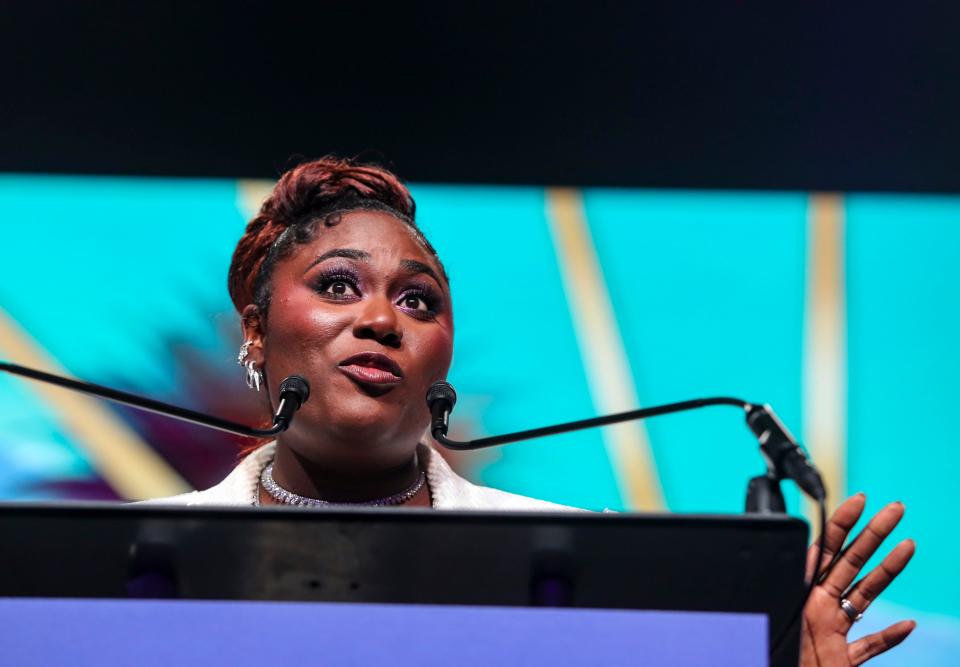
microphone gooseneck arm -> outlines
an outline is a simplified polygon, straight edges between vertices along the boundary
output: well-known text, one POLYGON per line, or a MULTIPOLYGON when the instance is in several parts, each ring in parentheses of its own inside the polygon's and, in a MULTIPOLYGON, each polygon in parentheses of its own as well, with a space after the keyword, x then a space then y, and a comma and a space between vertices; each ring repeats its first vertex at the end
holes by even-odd
POLYGON ((690 400, 569 422, 496 436, 466 441, 455 441, 446 437, 446 431, 434 431, 433 436, 441 444, 450 449, 459 450, 470 450, 506 444, 519 441, 585 429, 604 426, 622 422, 641 419, 716 405, 728 405, 747 409, 750 405, 739 399, 728 397, 715 397, 690 400))
MULTIPOLYGON (((435 440, 447 448, 460 451, 477 449, 617 423, 719 405, 738 407, 745 411, 748 425, 757 438, 768 467, 767 476, 761 476, 771 482, 774 505, 778 502, 779 492, 775 485, 782 478, 792 479, 809 495, 817 501, 824 500, 825 491, 821 478, 802 450, 777 417, 769 405, 755 405, 741 399, 730 397, 715 397, 683 401, 501 435, 466 441, 455 441, 447 437, 449 417, 456 402, 456 392, 448 382, 436 382, 428 391, 426 399, 431 413, 431 433, 435 440)), ((779 507, 772 507, 773 511, 784 511, 779 507)), ((765 511, 768 507, 760 507, 758 511, 765 511)))
POLYGON ((301 376, 291 376, 283 380, 280 387, 280 400, 271 428, 259 429, 191 410, 95 384, 85 382, 6 362, 0 362, 0 371, 80 392, 145 411, 159 414, 187 422, 246 437, 262 438, 274 436, 289 428, 294 414, 309 397, 309 385, 301 376))

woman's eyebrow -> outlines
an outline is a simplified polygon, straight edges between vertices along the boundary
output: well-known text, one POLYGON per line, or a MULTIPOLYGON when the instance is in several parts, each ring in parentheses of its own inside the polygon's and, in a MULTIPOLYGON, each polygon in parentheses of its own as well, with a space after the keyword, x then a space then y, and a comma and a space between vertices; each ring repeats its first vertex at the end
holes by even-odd
POLYGON ((440 279, 435 271, 427 264, 411 259, 401 259, 400 264, 401 268, 412 274, 415 273, 423 273, 431 277, 440 285, 444 284, 440 279))
POLYGON ((362 250, 347 248, 336 248, 323 253, 311 262, 305 271, 309 271, 312 267, 330 258, 338 257, 362 261, 366 261, 370 259, 370 254, 362 250))

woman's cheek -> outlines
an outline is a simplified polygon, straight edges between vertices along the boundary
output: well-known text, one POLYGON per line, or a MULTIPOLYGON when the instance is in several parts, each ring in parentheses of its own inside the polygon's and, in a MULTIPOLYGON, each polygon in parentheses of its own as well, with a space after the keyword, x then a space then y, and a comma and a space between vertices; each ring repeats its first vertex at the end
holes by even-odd
POLYGON ((334 338, 348 324, 349 314, 345 308, 325 307, 316 303, 314 299, 288 299, 283 302, 279 324, 280 336, 288 341, 295 341, 303 347, 315 348, 319 344, 323 344, 334 338))
POLYGON ((428 361, 426 369, 429 383, 445 378, 452 359, 453 343, 452 331, 444 328, 436 331, 426 338, 424 354, 428 361))

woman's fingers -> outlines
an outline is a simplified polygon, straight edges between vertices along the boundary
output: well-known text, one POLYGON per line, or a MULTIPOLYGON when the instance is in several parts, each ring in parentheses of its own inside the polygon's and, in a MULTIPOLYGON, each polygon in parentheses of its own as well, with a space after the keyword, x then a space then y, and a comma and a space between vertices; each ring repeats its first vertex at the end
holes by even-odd
MULTIPOLYGON (((865 506, 866 498, 864 494, 860 493, 849 498, 840 505, 830 517, 824 531, 825 537, 823 557, 818 571, 823 572, 841 548, 849 533, 862 515, 865 506)), ((813 575, 815 562, 818 550, 819 540, 808 551, 806 574, 808 581, 813 575)), ((820 539, 824 539, 823 534, 820 539)))
POLYGON ((855 667, 901 643, 913 630, 916 626, 915 621, 901 621, 879 632, 868 635, 848 645, 848 656, 851 664, 855 667))
POLYGON ((914 554, 915 550, 915 545, 913 541, 908 539, 901 542, 884 558, 880 565, 875 568, 863 579, 852 588, 845 596, 859 612, 864 612, 869 606, 903 570, 914 554))
POLYGON ((855 579, 857 575, 877 549, 899 522, 904 512, 904 505, 899 502, 894 502, 881 509, 870 521, 865 528, 849 546, 838 557, 822 584, 828 593, 839 600, 845 591, 855 579))

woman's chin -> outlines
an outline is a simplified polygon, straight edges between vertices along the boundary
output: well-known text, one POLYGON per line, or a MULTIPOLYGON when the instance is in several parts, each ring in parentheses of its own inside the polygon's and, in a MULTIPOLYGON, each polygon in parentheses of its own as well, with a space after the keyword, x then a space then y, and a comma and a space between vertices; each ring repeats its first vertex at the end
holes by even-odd
POLYGON ((403 426, 411 420, 409 413, 405 414, 401 406, 364 397, 358 396, 348 401, 339 401, 336 406, 307 406, 294 422, 290 432, 298 440, 352 443, 363 443, 365 447, 374 448, 399 444, 397 440, 403 440, 403 432, 412 432, 415 440, 420 431, 403 426))
POLYGON ((383 419, 367 413, 353 416, 340 414, 321 423, 310 423, 306 420, 294 425, 288 434, 280 437, 281 442, 304 458, 328 469, 339 469, 350 474, 393 468, 409 461, 416 449, 422 431, 402 433, 395 419, 383 419))

